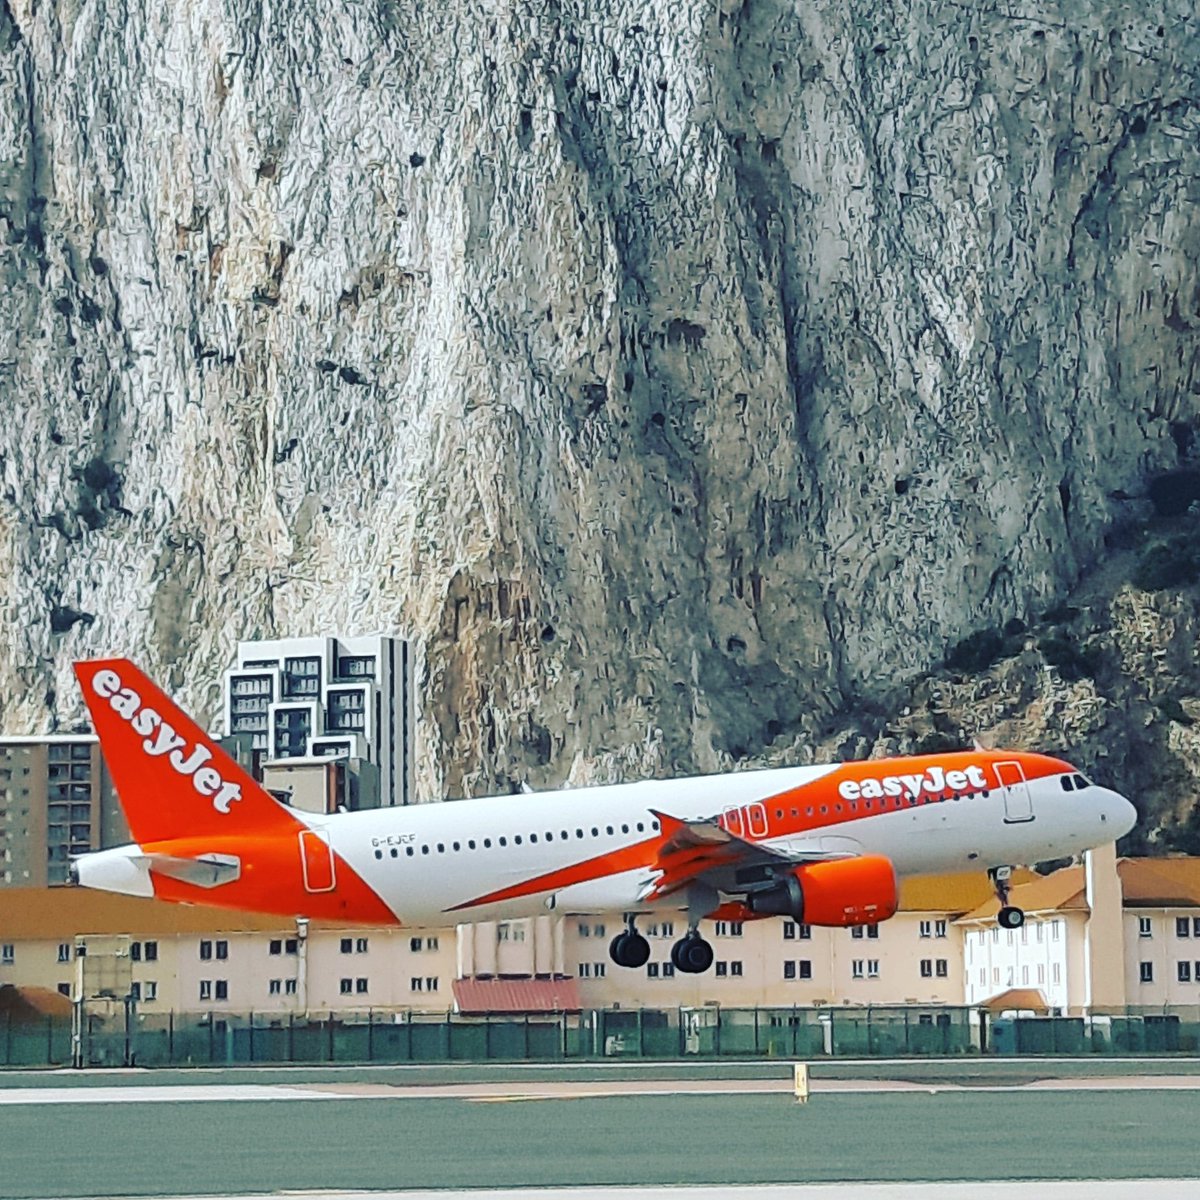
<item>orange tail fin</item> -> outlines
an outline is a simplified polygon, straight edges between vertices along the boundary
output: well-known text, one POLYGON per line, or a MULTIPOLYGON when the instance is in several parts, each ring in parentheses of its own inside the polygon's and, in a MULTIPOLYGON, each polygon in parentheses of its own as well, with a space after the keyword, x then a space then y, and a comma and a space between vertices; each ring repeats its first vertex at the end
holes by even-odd
POLYGON ((123 658, 77 662, 75 671, 133 837, 142 844, 186 836, 282 832, 295 827, 295 818, 257 783, 130 661, 123 658))

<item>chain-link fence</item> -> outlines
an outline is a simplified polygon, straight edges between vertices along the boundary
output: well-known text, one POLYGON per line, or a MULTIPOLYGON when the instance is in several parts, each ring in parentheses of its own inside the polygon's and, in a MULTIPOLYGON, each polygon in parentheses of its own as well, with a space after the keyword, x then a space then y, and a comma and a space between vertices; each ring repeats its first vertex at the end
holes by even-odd
MULTIPOLYGON (((484 1017, 380 1012, 301 1015, 206 1013, 141 1014, 132 1003, 126 1011, 87 1012, 80 1017, 79 1063, 90 1066, 193 1066, 259 1064, 441 1063, 459 1061, 550 1061, 710 1057, 795 1059, 996 1055, 1104 1056, 1200 1053, 1200 1009, 1136 1010, 1086 1017, 992 1017, 968 1008, 699 1008, 598 1010, 571 1014, 484 1017)), ((73 1062, 71 1021, 50 1018, 31 1024, 17 1024, 0 1016, 0 1066, 64 1065, 73 1062)))

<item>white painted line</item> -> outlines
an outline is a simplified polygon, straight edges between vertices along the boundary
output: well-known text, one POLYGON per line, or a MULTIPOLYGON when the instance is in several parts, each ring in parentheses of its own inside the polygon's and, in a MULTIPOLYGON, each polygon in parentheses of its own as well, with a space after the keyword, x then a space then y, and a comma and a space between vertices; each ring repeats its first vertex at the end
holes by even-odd
MULTIPOLYGON (((738 1186, 555 1187, 485 1190, 433 1190, 411 1191, 321 1190, 283 1191, 267 1194, 277 1200, 343 1200, 359 1196, 377 1200, 550 1200, 561 1196, 573 1200, 789 1200, 1014 1200, 1015 1196, 1031 1200, 1193 1200, 1200 1191, 1200 1179, 1159 1180, 1003 1181, 920 1183, 852 1183, 738 1186)), ((161 1197, 157 1200, 269 1200, 261 1193, 243 1196, 187 1196, 161 1197)), ((112 1200, 116 1198, 92 1197, 87 1200, 112 1200)))
MULTIPOLYGON (((640 1096, 646 1097, 793 1095, 793 1083, 787 1079, 758 1079, 750 1080, 648 1080, 585 1082, 563 1081, 471 1083, 427 1085, 374 1082, 353 1083, 235 1084, 134 1085, 110 1087, 82 1087, 0 1088, 0 1106, 85 1104, 267 1101, 455 1099, 479 1102, 586 1099, 640 1096)), ((1013 1085, 924 1084, 905 1080, 811 1080, 812 1096, 871 1094, 910 1095, 930 1094, 1071 1092, 1200 1091, 1200 1076, 1124 1076, 1120 1077, 1064 1080, 1044 1079, 1013 1085)))
POLYGON ((148 1086, 63 1088, 17 1088, 0 1090, 0 1106, 26 1105, 99 1104, 151 1102, 218 1102, 260 1100, 297 1100, 338 1099, 342 1096, 280 1085, 215 1085, 203 1086, 183 1085, 179 1086, 148 1086))

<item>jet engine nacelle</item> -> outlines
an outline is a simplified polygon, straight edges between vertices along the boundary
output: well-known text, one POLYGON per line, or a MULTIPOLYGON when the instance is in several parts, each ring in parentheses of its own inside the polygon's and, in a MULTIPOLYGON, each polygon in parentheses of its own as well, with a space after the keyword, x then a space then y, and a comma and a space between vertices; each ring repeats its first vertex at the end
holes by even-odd
POLYGON ((846 927, 883 921, 894 915, 898 908, 899 890, 894 867, 888 858, 877 854, 854 858, 808 863, 799 866, 767 890, 750 893, 745 906, 755 914, 788 916, 801 923, 819 926, 846 927))

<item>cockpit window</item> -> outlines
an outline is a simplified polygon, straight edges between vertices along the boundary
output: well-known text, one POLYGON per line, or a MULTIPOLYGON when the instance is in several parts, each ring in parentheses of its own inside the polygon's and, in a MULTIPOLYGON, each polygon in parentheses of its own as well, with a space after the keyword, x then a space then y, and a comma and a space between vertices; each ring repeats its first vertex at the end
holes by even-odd
POLYGON ((1070 775, 1063 775, 1060 780, 1063 790, 1068 792, 1074 790, 1074 777, 1070 775))
POLYGON ((1075 774, 1072 778, 1073 778, 1076 788, 1081 790, 1088 787, 1092 786, 1089 780, 1079 774, 1075 774))

